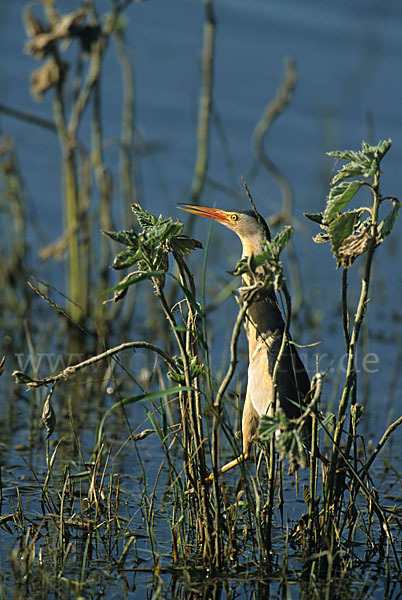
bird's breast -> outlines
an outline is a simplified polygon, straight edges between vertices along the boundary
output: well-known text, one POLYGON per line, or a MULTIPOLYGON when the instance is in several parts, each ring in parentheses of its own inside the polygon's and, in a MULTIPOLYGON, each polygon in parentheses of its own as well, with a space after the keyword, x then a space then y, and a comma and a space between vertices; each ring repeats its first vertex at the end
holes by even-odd
POLYGON ((253 407, 257 414, 260 416, 264 414, 272 414, 273 410, 272 403, 273 392, 272 383, 272 378, 269 367, 267 348, 264 342, 260 341, 259 343, 254 345, 252 354, 250 355, 248 371, 248 392, 250 395, 253 407))

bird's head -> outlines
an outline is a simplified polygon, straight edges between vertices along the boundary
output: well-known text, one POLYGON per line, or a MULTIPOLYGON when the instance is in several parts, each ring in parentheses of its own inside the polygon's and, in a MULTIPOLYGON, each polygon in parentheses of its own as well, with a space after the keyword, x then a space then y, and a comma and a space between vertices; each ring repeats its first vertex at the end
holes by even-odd
POLYGON ((228 211, 215 208, 202 207, 184 204, 177 207, 187 212, 212 219, 224 225, 238 235, 243 245, 243 255, 255 254, 261 252, 262 244, 265 239, 270 240, 270 232, 268 227, 263 218, 259 215, 259 219, 252 210, 234 210, 228 211))

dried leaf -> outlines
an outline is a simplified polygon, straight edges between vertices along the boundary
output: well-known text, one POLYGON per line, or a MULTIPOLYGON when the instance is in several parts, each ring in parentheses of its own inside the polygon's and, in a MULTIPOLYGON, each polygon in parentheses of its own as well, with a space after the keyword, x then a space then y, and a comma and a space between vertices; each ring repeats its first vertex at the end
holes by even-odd
POLYGON ((152 429, 146 429, 135 435, 132 435, 132 440, 136 442, 141 440, 144 439, 150 435, 155 433, 156 432, 152 429))
POLYGON ((86 9, 80 8, 75 11, 59 18, 50 32, 39 20, 28 11, 24 16, 24 21, 27 32, 31 39, 26 42, 25 47, 25 51, 29 54, 33 55, 35 59, 41 59, 51 52, 57 40, 65 39, 69 39, 74 36, 80 34, 80 25, 85 17, 86 9))
POLYGON ((47 432, 46 439, 49 439, 53 432, 56 424, 56 418, 55 413, 51 404, 51 398, 53 394, 54 386, 46 397, 43 407, 42 414, 42 420, 46 428, 47 432))
POLYGON ((3 374, 5 366, 5 357, 4 355, 0 361, 0 377, 3 374))
POLYGON ((25 43, 25 51, 27 54, 31 54, 34 58, 39 60, 42 59, 51 52, 54 46, 54 38, 52 33, 39 33, 33 38, 29 40, 25 43))
MULTIPOLYGON (((126 295, 128 288, 128 286, 120 289, 115 290, 112 298, 103 302, 103 304, 111 303, 115 303, 121 300, 126 295)), ((129 273, 127 276, 122 279, 119 283, 119 285, 124 284, 130 280, 130 279, 136 275, 136 273, 129 273)))
POLYGON ((48 33, 48 28, 28 9, 30 8, 25 8, 23 14, 23 21, 26 32, 28 36, 32 38, 42 33, 48 33))
POLYGON ((356 235, 353 234, 347 237, 337 251, 337 266, 343 265, 346 268, 350 268, 355 259, 366 251, 371 237, 367 232, 363 232, 356 235))
POLYGON ((82 22, 85 16, 86 10, 85 8, 80 8, 73 12, 63 16, 58 20, 53 28, 52 32, 55 39, 62 39, 76 35, 78 31, 78 27, 82 22))
POLYGON ((57 61, 53 58, 51 58, 38 69, 33 72, 30 79, 30 89, 32 94, 36 100, 41 101, 45 92, 52 86, 60 83, 64 78, 68 69, 68 63, 62 60, 57 61))
POLYGON ((346 238, 353 234, 356 222, 361 216, 363 214, 363 210, 359 210, 351 211, 344 213, 335 218, 330 224, 328 230, 331 237, 331 242, 333 252, 336 258, 338 249, 343 243, 346 238))
POLYGON ((311 495, 310 497, 310 492, 309 487, 305 484, 303 484, 303 495, 304 501, 307 507, 309 507, 310 501, 311 495))
POLYGON ((329 234, 321 232, 320 231, 317 235, 312 238, 315 243, 324 243, 330 241, 330 237, 329 234))
POLYGON ((51 258, 58 261, 61 261, 68 244, 68 242, 71 236, 71 232, 75 230, 72 228, 68 228, 62 235, 59 239, 55 241, 40 249, 39 253, 39 257, 41 261, 45 261, 51 258))

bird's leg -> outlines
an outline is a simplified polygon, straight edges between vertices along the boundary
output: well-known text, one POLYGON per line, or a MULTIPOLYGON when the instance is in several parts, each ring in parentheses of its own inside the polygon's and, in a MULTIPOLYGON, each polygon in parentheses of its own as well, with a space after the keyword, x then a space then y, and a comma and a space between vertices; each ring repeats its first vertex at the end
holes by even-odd
MULTIPOLYGON (((219 476, 235 467, 243 462, 248 459, 248 454, 243 453, 235 459, 225 464, 222 468, 217 471, 217 476, 219 476)), ((214 475, 215 474, 211 473, 203 480, 204 484, 211 484, 214 480, 214 475)), ((191 488, 185 491, 186 494, 191 494, 195 492, 195 488, 191 488)))
MULTIPOLYGON (((259 418, 253 406, 249 392, 247 390, 246 397, 243 409, 242 422, 243 450, 242 454, 233 460, 226 464, 219 470, 218 475, 225 473, 248 459, 251 445, 253 437, 256 432, 258 425, 258 420, 259 418)), ((213 474, 210 474, 206 481, 213 481, 213 474)))
MULTIPOLYGON (((226 464, 218 471, 217 475, 219 476, 242 463, 248 459, 251 445, 253 437, 257 429, 258 423, 258 416, 252 404, 251 397, 247 390, 246 397, 243 409, 242 422, 243 450, 242 454, 226 464)), ((214 479, 214 474, 212 473, 203 481, 206 483, 211 483, 214 479)), ((187 494, 195 492, 194 487, 186 491, 187 494)))
POLYGON ((242 420, 243 453, 243 455, 248 456, 253 437, 257 430, 259 417, 253 406, 253 405, 249 389, 247 389, 246 397, 243 409, 242 420))

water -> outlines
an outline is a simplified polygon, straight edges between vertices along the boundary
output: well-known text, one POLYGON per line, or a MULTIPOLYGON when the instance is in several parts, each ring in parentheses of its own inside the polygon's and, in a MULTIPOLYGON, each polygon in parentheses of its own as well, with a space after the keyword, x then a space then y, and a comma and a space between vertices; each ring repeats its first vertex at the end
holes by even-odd
MULTIPOLYGON (((343 346, 338 307, 340 273, 335 273, 329 247, 313 245, 311 238, 319 229, 305 219, 302 212, 318 212, 323 206, 333 165, 324 152, 337 148, 358 148, 363 138, 371 142, 392 137, 393 146, 383 165, 383 193, 400 196, 400 167, 402 155, 401 105, 402 3, 389 0, 329 3, 287 0, 280 2, 218 0, 215 5, 217 23, 214 104, 208 181, 202 200, 207 205, 244 208, 247 202, 239 177, 244 174, 260 211, 265 217, 280 211, 281 193, 275 182, 261 167, 255 175, 251 135, 267 103, 274 95, 283 74, 283 59, 291 56, 297 63, 298 83, 294 98, 285 113, 274 124, 265 140, 268 154, 287 177, 294 191, 295 244, 304 284, 304 306, 298 318, 301 344, 320 341, 319 354, 329 354, 322 367, 340 368, 343 346), (300 326, 307 313, 319 310, 323 315, 311 332, 300 326)), ((187 219, 176 210, 176 203, 189 201, 195 150, 195 135, 199 95, 203 10, 202 3, 188 0, 152 0, 130 6, 126 40, 135 69, 137 126, 144 140, 156 146, 156 152, 140 157, 141 202, 152 211, 187 219)), ((376 300, 369 308, 368 323, 370 346, 361 351, 378 355, 378 374, 364 381, 360 401, 367 403, 365 433, 375 444, 389 423, 401 414, 400 380, 398 376, 402 317, 398 300, 401 290, 400 247, 401 226, 399 222, 390 243, 377 251, 372 294, 376 300)), ((15 139, 24 185, 30 225, 27 233, 31 249, 30 268, 34 274, 64 288, 63 263, 38 263, 37 254, 40 247, 57 239, 64 229, 60 195, 62 174, 58 140, 54 134, 1 114, 0 129, 15 139)), ((20 14, 25 2, 0 3, 1 68, 0 73, 0 103, 51 120, 51 93, 39 105, 30 98, 28 81, 32 70, 38 66, 32 58, 23 54, 24 34, 20 14)), ((231 279, 225 272, 234 266, 241 248, 230 232, 214 228, 208 272, 212 293, 231 279)), ((111 52, 105 58, 102 113, 105 135, 112 140, 120 136, 121 79, 111 52)), ((15 399, 12 430, 8 396, 2 395, 7 418, 2 420, 2 439, 12 448, 26 440, 31 410, 20 397, 15 399)), ((235 303, 229 299, 210 324, 214 339, 214 360, 218 365, 236 313, 235 303)), ((1 453, 7 474, 25 470, 24 450, 1 453)), ((143 458, 152 473, 158 468, 160 457, 159 441, 151 437, 143 458)), ((116 146, 106 149, 106 161, 114 176, 116 204, 120 193, 116 146)), ((399 430, 394 435, 392 461, 398 471, 402 465, 397 449, 401 439, 399 430)), ((209 224, 201 220, 196 222, 196 237, 205 242, 209 224)), ((329 374, 324 399, 330 404, 336 370, 329 374)), ((132 469, 132 454, 128 451, 118 466, 123 472, 132 469)), ((89 147, 90 128, 86 119, 80 132, 80 140, 89 147)), ((143 407, 139 412, 130 411, 133 429, 146 417, 143 407)), ((200 271, 201 251, 189 260, 193 270, 200 271)), ((79 3, 65 0, 61 5, 64 12, 75 9, 79 3)), ((115 210, 118 227, 126 227, 120 207, 115 210)), ((314 350, 306 356, 310 370, 314 372, 314 350)), ((97 2, 98 10, 109 10, 109 2, 97 2)), ((356 294, 356 285, 351 282, 351 295, 356 294)), ((127 338, 137 337, 135 330, 127 338)))

